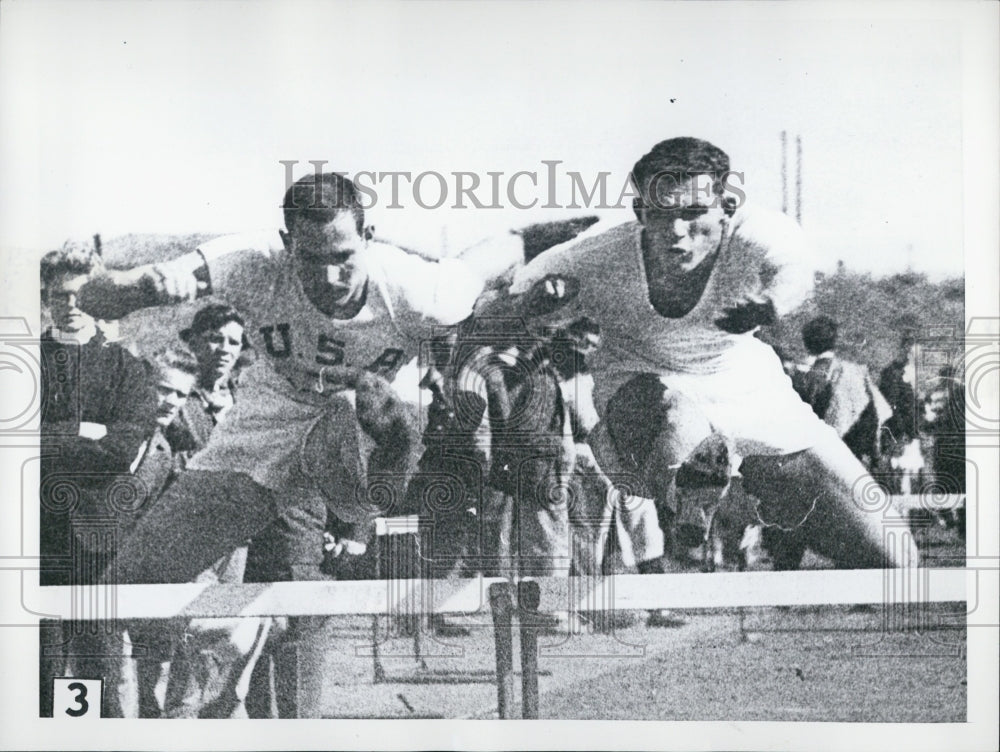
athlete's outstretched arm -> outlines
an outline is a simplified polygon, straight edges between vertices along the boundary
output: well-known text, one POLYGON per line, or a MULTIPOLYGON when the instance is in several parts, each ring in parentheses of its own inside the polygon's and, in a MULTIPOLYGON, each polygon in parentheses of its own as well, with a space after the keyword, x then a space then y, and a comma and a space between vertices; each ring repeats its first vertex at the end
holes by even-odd
POLYGON ((799 224, 785 215, 776 213, 767 216, 768 222, 757 220, 740 230, 747 234, 749 243, 763 256, 763 266, 761 275, 762 295, 772 302, 777 317, 785 316, 807 300, 813 290, 816 267, 815 252, 811 242, 799 224))
POLYGON ((811 244, 799 225, 789 217, 774 211, 753 216, 738 227, 740 251, 746 255, 746 264, 759 264, 760 286, 758 290, 725 310, 715 324, 725 331, 737 334, 749 332, 760 326, 774 323, 780 317, 786 315, 802 304, 812 292, 816 267, 811 244))
POLYGON ((488 239, 463 251, 458 257, 482 277, 486 288, 490 288, 493 281, 505 277, 514 267, 531 261, 545 250, 574 239, 582 232, 598 221, 596 216, 584 217, 533 224, 511 232, 509 236, 488 239))
POLYGON ((514 293, 507 286, 486 291, 476 303, 474 314, 477 319, 518 319, 529 331, 533 331, 566 325, 582 315, 577 304, 577 296, 579 292, 579 283, 575 278, 556 274, 547 274, 534 282, 524 292, 514 293))
POLYGON ((90 279, 82 288, 79 295, 80 309, 97 318, 108 320, 117 319, 143 308, 187 302, 212 293, 208 270, 205 259, 200 251, 193 251, 168 262, 149 264, 125 270, 106 270, 90 279))
POLYGON ((596 216, 575 219, 536 224, 482 241, 466 249, 457 256, 433 261, 397 248, 391 260, 392 273, 403 281, 411 307, 427 320, 446 325, 454 325, 472 315, 474 304, 485 292, 509 287, 516 271, 531 259, 551 247, 571 240, 596 221, 596 216))

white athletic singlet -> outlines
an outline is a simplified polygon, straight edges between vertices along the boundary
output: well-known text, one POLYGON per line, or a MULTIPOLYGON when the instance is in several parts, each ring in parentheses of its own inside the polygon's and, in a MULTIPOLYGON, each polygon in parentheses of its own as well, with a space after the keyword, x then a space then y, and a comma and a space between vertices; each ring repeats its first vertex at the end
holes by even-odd
MULTIPOLYGON (((228 301, 246 320, 246 332, 257 354, 257 361, 241 374, 240 396, 228 418, 213 431, 206 447, 189 461, 189 469, 244 472, 269 489, 280 491, 303 486, 303 480, 296 472, 305 435, 321 416, 353 422, 353 411, 349 395, 323 372, 324 367, 341 365, 364 367, 391 380, 401 367, 414 358, 434 325, 453 325, 470 314, 483 282, 465 263, 455 258, 432 262, 383 243, 371 243, 360 253, 369 278, 365 305, 353 319, 333 319, 315 308, 306 296, 280 236, 276 231, 227 236, 205 243, 198 250, 208 268, 213 295, 228 301)), ((192 260, 182 258, 159 267, 168 274, 173 263, 177 269, 191 269, 192 260)))
POLYGON ((817 424, 823 425, 797 395, 771 348, 748 334, 729 334, 714 323, 729 308, 750 296, 767 295, 781 316, 802 303, 813 287, 814 269, 811 251, 798 224, 783 214, 745 205, 730 220, 702 296, 691 311, 679 319, 663 317, 651 305, 641 249, 641 225, 634 221, 547 251, 516 273, 510 293, 523 293, 550 274, 574 280, 579 291, 553 313, 536 319, 537 326, 560 326, 586 316, 600 325, 601 345, 587 360, 595 381, 594 401, 601 415, 614 392, 637 373, 656 373, 665 385, 694 400, 715 428, 732 439, 739 453, 784 453, 812 446, 817 424))

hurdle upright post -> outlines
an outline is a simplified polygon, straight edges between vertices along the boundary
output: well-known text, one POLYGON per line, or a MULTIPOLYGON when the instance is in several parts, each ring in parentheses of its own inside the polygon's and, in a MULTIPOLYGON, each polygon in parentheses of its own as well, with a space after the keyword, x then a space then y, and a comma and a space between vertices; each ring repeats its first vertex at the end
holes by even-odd
POLYGON ((489 597, 494 628, 497 682, 498 714, 500 719, 511 719, 513 715, 513 660, 512 617, 514 608, 511 583, 507 582, 500 582, 489 585, 489 597))
MULTIPOLYGON (((373 684, 383 683, 386 677, 379 653, 379 616, 376 612, 371 618, 372 622, 372 646, 373 668, 373 684)), ((376 520, 376 529, 374 565, 374 576, 376 580, 382 580, 382 545, 380 528, 379 524, 380 520, 376 520)), ((385 520, 381 520, 383 527, 385 520)))
POLYGON ((540 587, 538 582, 529 580, 518 582, 521 667, 522 709, 522 719, 538 719, 538 632, 539 624, 538 611, 540 603, 540 587))

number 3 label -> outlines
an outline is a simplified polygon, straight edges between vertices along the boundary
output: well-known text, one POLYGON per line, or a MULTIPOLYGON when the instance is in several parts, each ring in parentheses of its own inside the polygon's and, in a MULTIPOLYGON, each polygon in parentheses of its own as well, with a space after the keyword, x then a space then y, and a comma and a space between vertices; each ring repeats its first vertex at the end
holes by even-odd
POLYGON ((103 684, 102 679, 54 678, 54 717, 85 718, 96 718, 100 717, 103 684))

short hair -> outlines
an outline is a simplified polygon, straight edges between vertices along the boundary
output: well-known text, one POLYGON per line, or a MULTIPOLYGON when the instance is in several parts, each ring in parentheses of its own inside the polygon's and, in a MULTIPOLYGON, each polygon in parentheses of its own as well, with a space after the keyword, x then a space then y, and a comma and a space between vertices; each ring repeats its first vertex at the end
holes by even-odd
POLYGON ((245 331, 246 327, 245 321, 240 313, 234 308, 228 304, 220 303, 205 306, 196 313, 189 327, 182 330, 179 335, 182 341, 189 344, 194 337, 208 331, 218 330, 229 323, 234 322, 244 328, 242 347, 250 347, 245 331))
POLYGON ((154 352, 146 358, 153 374, 157 374, 166 369, 174 369, 196 377, 200 374, 200 366, 194 354, 184 346, 174 345, 154 352))
POLYGON ((48 287, 60 276, 67 273, 77 275, 89 275, 96 271, 103 269, 103 261, 92 241, 69 240, 64 243, 60 249, 51 251, 44 255, 40 263, 40 275, 43 289, 48 287))
POLYGON ((639 210, 655 203, 654 198, 647 194, 648 183, 657 176, 667 174, 673 175, 678 182, 694 175, 706 174, 713 176, 713 191, 718 195, 723 194, 723 182, 730 169, 729 157, 724 151, 709 142, 691 137, 678 137, 659 142, 646 154, 635 163, 631 175, 634 184, 640 195, 634 198, 633 207, 638 215, 639 210))
POLYGON ((351 180, 338 173, 323 173, 318 176, 314 174, 303 177, 290 186, 284 196, 283 204, 285 227, 290 231, 296 222, 305 220, 324 224, 330 221, 340 212, 347 210, 352 212, 359 235, 363 233, 365 216, 357 189, 351 180))
POLYGON ((838 323, 833 319, 824 315, 812 319, 803 326, 802 335, 804 344, 808 352, 812 355, 818 355, 833 349, 836 345, 838 332, 838 323))

